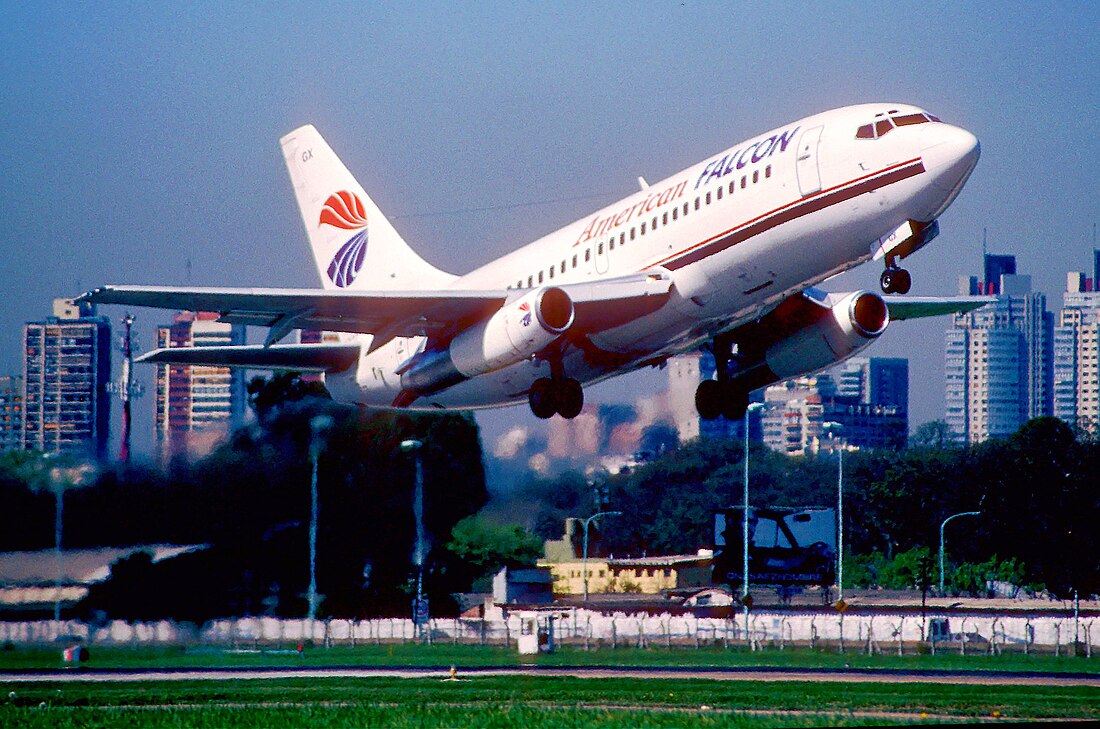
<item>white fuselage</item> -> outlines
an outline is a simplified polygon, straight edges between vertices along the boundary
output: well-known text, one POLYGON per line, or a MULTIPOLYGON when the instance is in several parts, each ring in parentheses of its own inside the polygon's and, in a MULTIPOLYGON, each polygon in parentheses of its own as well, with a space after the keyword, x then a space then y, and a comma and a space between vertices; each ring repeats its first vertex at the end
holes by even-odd
MULTIPOLYGON (((881 239, 907 220, 930 222, 953 200, 972 169, 978 142, 969 132, 937 121, 895 127, 879 138, 857 138, 857 129, 892 115, 923 114, 917 107, 894 104, 868 104, 838 109, 802 119, 729 148, 453 281, 454 289, 526 289, 657 269, 669 272, 673 282, 672 296, 662 308, 622 327, 591 334, 586 352, 570 347, 563 362, 566 375, 585 383, 598 381, 698 346, 714 335, 761 316, 789 295, 870 259, 881 239)), ((395 370, 422 346, 421 338, 399 338, 360 358, 359 367, 326 378, 327 387, 336 399, 379 407, 389 407, 402 389, 395 370)), ((535 358, 471 379, 416 401, 412 408, 481 408, 526 402, 526 393, 537 378, 549 376, 549 364, 535 358)))

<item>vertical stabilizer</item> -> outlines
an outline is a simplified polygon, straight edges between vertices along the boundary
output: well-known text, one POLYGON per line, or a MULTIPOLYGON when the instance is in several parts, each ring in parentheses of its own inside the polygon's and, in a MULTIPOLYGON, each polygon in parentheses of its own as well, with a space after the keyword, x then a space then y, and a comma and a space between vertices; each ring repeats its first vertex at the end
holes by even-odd
POLYGON ((313 126, 306 125, 284 136, 280 142, 318 271, 325 289, 407 290, 446 287, 455 277, 436 268, 424 260, 409 247, 313 126))

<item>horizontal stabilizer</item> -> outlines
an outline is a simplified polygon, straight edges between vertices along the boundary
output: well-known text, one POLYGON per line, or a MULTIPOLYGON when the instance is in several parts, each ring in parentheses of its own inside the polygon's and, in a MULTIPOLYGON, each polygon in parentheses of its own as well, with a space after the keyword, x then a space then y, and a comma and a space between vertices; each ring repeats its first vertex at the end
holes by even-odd
POLYGON ((883 296, 889 310, 890 319, 895 321, 945 315, 968 312, 995 301, 996 297, 988 296, 930 297, 896 296, 883 296))
POLYGON ((212 366, 309 372, 340 372, 354 365, 360 354, 360 344, 319 343, 315 344, 293 344, 265 347, 261 345, 186 347, 158 349, 137 357, 134 362, 195 366, 212 366))

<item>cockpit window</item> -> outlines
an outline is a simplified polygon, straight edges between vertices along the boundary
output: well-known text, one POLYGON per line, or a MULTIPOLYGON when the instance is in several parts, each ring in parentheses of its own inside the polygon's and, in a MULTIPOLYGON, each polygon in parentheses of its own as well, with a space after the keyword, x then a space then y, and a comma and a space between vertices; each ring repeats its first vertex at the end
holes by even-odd
POLYGON ((942 122, 939 118, 927 113, 918 113, 900 114, 892 109, 888 118, 882 118, 884 114, 876 114, 877 120, 871 124, 865 124, 858 127, 855 135, 857 139, 875 139, 880 138, 892 130, 895 126, 899 127, 932 122, 942 122))
POLYGON ((910 114, 892 117, 892 120, 897 127, 925 123, 930 120, 923 114, 910 114))

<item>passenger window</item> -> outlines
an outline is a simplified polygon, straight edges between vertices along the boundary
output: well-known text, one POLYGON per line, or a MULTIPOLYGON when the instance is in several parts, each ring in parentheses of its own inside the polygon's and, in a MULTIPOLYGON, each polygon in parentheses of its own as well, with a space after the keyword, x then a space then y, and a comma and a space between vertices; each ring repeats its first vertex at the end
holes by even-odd
POLYGON ((621 233, 620 232, 619 241, 620 246, 624 244, 625 240, 625 232, 621 233))
POLYGON ((604 243, 600 242, 602 243, 599 243, 597 249, 597 254, 601 256, 604 252, 604 243))
POLYGON ((633 226, 630 230, 630 237, 629 235, 630 240, 634 240, 635 238, 635 229, 633 226))
POLYGON ((688 215, 689 211, 689 203, 685 202, 683 205, 683 213, 685 216, 688 215))
POLYGON ((753 183, 756 184, 759 180, 759 171, 757 170, 753 172, 753 183))
POLYGON ((538 282, 541 284, 543 282, 544 276, 542 271, 541 270, 538 274, 538 282))
POLYGON ((662 225, 667 225, 668 223, 668 214, 667 212, 663 214, 662 219, 662 225))
POLYGON ((658 224, 658 218, 655 216, 652 220, 651 228, 654 230, 657 228, 658 224))
POLYGON ((741 189, 745 189, 747 185, 747 178, 748 177, 744 176, 741 178, 740 185, 741 189))
POLYGON ((765 169, 765 178, 770 178, 771 176, 771 172, 772 168, 771 165, 767 165, 765 169))
POLYGON ((729 194, 733 194, 735 187, 735 182, 731 181, 729 184, 728 188, 729 194))
POLYGON ((566 262, 567 261, 563 260, 560 265, 560 272, 564 274, 566 270, 566 262))
POLYGON ((591 260, 591 249, 586 249, 585 254, 585 261, 588 262, 591 260))
POLYGON ((705 201, 707 205, 711 204, 711 193, 707 192, 705 197, 705 201))
POLYGON ((551 266, 548 271, 548 276, 550 279, 554 278, 555 268, 554 266, 551 266))
POLYGON ((678 212, 679 208, 674 208, 672 212, 672 217, 674 221, 678 219, 678 212))
POLYGON ((642 222, 640 226, 640 233, 641 235, 645 235, 646 231, 646 227, 647 223, 646 222, 642 222))
POLYGON ((716 191, 716 198, 721 201, 723 194, 723 189, 722 187, 718 187, 716 191))
POLYGON ((578 264, 578 257, 575 253, 572 258, 572 268, 576 268, 578 264))
POLYGON ((700 206, 700 198, 696 197, 694 202, 694 206, 695 210, 699 210, 700 206))
POLYGON ((527 287, 529 288, 533 287, 533 277, 529 276, 527 280, 527 287))
POLYGON ((614 250, 615 246, 615 241, 614 237, 612 237, 609 242, 609 250, 614 250))

